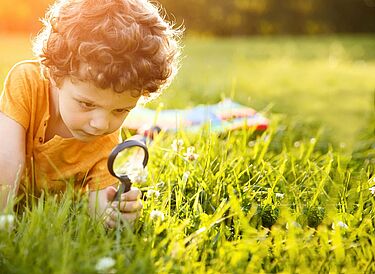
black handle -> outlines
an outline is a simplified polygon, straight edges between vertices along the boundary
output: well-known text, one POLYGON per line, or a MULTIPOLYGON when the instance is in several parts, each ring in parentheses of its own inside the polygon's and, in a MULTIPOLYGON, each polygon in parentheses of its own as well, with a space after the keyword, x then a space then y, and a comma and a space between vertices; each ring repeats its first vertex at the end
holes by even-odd
POLYGON ((130 190, 132 182, 131 184, 131 182, 127 175, 123 175, 125 176, 121 176, 121 180, 120 178, 121 184, 115 195, 114 201, 120 201, 121 199, 121 194, 128 192, 130 190))

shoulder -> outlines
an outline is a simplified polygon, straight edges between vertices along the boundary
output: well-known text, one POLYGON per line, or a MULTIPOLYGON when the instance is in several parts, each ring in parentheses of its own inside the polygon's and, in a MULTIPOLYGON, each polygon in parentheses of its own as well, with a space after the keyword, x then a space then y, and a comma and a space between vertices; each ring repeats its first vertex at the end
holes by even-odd
POLYGON ((20 124, 26 129, 30 127, 32 113, 35 112, 36 106, 35 99, 40 93, 41 87, 44 87, 44 82, 41 78, 41 75, 39 69, 40 67, 37 61, 23 61, 15 64, 8 74, 4 84, 4 87, 0 97, 0 111, 20 124))
POLYGON ((9 79, 25 81, 40 81, 44 80, 43 76, 41 72, 41 67, 39 62, 35 60, 26 60, 17 63, 13 66, 8 74, 7 78, 9 79))
POLYGON ((43 75, 40 63, 35 60, 27 60, 15 64, 11 69, 8 74, 5 80, 4 85, 4 93, 9 93, 11 97, 19 96, 37 98, 35 97, 39 97, 46 92, 49 86, 49 82, 43 75))

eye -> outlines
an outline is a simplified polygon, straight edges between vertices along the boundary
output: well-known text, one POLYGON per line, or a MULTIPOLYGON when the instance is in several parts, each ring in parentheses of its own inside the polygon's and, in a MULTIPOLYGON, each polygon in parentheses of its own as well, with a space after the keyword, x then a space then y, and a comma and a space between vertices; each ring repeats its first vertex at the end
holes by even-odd
POLYGON ((79 103, 81 106, 82 107, 86 109, 91 109, 95 108, 95 105, 94 104, 82 101, 79 101, 79 103))
POLYGON ((117 114, 122 114, 128 112, 129 112, 129 110, 124 108, 120 109, 116 109, 113 111, 117 114))

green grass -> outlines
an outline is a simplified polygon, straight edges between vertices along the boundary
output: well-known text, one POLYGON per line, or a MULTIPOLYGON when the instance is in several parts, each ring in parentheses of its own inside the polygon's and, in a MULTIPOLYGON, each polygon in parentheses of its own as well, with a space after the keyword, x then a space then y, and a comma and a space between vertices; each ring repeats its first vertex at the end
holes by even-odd
POLYGON ((45 203, 41 202, 31 211, 26 211, 19 217, 16 227, 11 233, 0 231, 0 267, 6 273, 94 273, 97 261, 104 256, 115 258, 118 273, 239 273, 276 272, 293 273, 364 272, 371 273, 375 271, 374 256, 374 197, 368 189, 375 184, 372 166, 360 161, 361 169, 339 152, 329 149, 326 153, 316 149, 314 139, 301 142, 298 146, 294 144, 294 128, 280 130, 276 121, 269 131, 255 139, 251 132, 241 131, 220 138, 206 131, 200 136, 179 132, 179 137, 185 141, 184 149, 176 154, 170 146, 174 136, 160 136, 150 148, 149 180, 147 186, 141 186, 144 191, 150 189, 157 190, 162 194, 158 197, 145 198, 143 214, 134 231, 122 230, 106 231, 97 221, 89 219, 85 199, 73 201, 71 193, 66 194, 60 202, 49 196, 45 203), (194 162, 188 162, 182 159, 188 145, 194 145, 200 157, 194 162), (153 209, 165 213, 165 219, 151 220, 150 213, 153 209), (184 182, 183 177, 187 171, 191 174, 184 182), (339 222, 345 223, 348 228, 340 228, 339 222))
MULTIPOLYGON (((160 134, 150 147, 149 176, 147 184, 140 186, 145 193, 150 189, 160 191, 160 196, 144 197, 144 211, 134 230, 123 228, 107 232, 98 221, 89 218, 85 196, 77 200, 69 191, 60 200, 49 196, 18 216, 15 227, 11 232, 0 230, 0 273, 96 273, 95 266, 100 258, 111 257, 117 262, 114 268, 118 273, 285 273, 375 273, 374 257, 375 197, 369 190, 375 183, 375 118, 371 103, 375 80, 375 38, 367 36, 329 37, 274 37, 226 40, 214 39, 190 39, 186 41, 185 56, 181 72, 175 82, 160 100, 168 107, 186 107, 201 103, 212 103, 227 95, 260 110, 272 106, 267 112, 271 120, 271 127, 262 134, 241 130, 219 136, 211 133, 208 126, 199 134, 189 134, 181 130, 175 136, 160 134), (184 160, 183 154, 188 146, 194 146, 200 157, 192 162, 184 160), (175 138, 184 139, 184 149, 177 153, 170 148, 175 138), (165 214, 164 220, 151 218, 150 214, 155 209, 165 214), (356 149, 352 154, 350 143, 355 145, 356 149)), ((13 62, 29 54, 26 49, 18 56, 9 45, 8 55, 2 50, 1 55, 12 57, 6 61, 0 56, 2 78, 13 62)), ((9 41, 27 44, 22 38, 12 37, 9 41)), ((0 48, 4 48, 4 39, 0 39, 0 48)))
POLYGON ((176 107, 183 108, 200 103, 216 103, 222 97, 232 97, 236 100, 260 110, 270 107, 272 112, 288 114, 287 119, 294 119, 323 126, 328 135, 332 137, 336 143, 342 142, 350 146, 355 142, 358 130, 366 126, 366 117, 374 110, 373 99, 375 88, 375 36, 320 36, 318 37, 262 37, 235 39, 191 39, 187 41, 184 53, 185 57, 180 73, 168 92, 160 100, 168 107, 176 107))
MULTIPOLYGON (((359 130, 366 127, 367 118, 373 109, 373 98, 375 90, 375 37, 372 35, 362 36, 262 37, 223 39, 215 38, 189 38, 184 43, 184 50, 181 70, 171 87, 161 98, 149 106, 156 107, 159 102, 163 102, 166 108, 186 108, 201 103, 216 103, 223 97, 231 97, 240 102, 260 110, 271 109, 272 113, 288 114, 286 118, 323 127, 334 144, 344 143, 350 149, 356 141, 359 130)), ((7 72, 15 62, 32 57, 30 47, 31 37, 1 35, 0 43, 0 81, 3 82, 7 72)))

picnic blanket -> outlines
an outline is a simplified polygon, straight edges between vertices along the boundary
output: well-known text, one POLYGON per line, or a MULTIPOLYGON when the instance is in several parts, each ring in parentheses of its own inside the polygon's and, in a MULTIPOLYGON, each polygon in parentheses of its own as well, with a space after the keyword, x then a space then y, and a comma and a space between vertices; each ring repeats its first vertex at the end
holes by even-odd
POLYGON ((197 132, 205 125, 209 124, 211 132, 221 133, 244 128, 249 128, 261 131, 267 129, 269 122, 267 118, 252 108, 240 104, 229 99, 225 99, 217 104, 207 105, 201 105, 188 109, 168 109, 158 111, 139 106, 133 109, 128 116, 123 126, 138 133, 143 134, 152 128, 157 127, 164 131, 176 132, 179 128, 189 132, 197 132))

